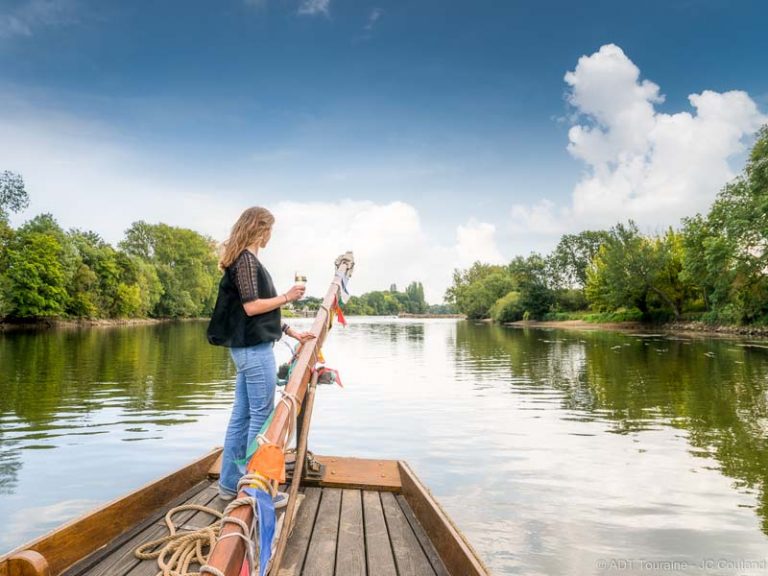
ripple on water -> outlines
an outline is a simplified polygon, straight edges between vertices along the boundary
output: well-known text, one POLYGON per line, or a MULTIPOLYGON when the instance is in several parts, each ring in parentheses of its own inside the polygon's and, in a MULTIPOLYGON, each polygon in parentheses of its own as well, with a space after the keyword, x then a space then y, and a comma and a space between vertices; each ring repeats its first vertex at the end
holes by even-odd
MULTIPOLYGON (((728 341, 671 338, 661 335, 525 330, 455 321, 352 318, 348 328, 333 329, 323 349, 329 365, 340 370, 346 388, 323 387, 318 390, 309 447, 316 453, 406 459, 496 574, 594 574, 600 558, 681 558, 695 562, 714 554, 736 558, 761 558, 768 548, 765 437, 768 408, 768 357, 765 350, 728 341)), ((0 335, 0 373, 13 375, 0 384, 0 518, 20 518, 30 513, 29 502, 37 502, 46 522, 2 532, 0 542, 8 548, 84 511, 182 465, 222 440, 233 396, 234 371, 226 350, 206 346, 202 322, 160 328, 148 327, 61 339, 22 339, 0 335), (42 480, 50 469, 56 470, 56 493, 46 489, 42 480)), ((287 360, 287 347, 275 347, 278 363, 287 360)), ((312 320, 290 319, 298 327, 309 326, 312 320)))

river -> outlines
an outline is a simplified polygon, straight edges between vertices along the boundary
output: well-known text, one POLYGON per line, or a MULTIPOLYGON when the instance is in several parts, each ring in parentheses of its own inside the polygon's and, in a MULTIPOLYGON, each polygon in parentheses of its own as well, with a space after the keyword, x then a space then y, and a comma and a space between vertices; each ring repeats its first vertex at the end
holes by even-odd
MULTIPOLYGON (((347 328, 335 324, 323 349, 329 366, 339 368, 345 388, 325 386, 318 391, 309 446, 317 454, 406 459, 496 574, 765 574, 768 569, 768 345, 763 341, 606 332, 508 328, 458 320, 433 319, 351 318, 347 328)), ((0 338, 0 553, 186 463, 221 443, 232 397, 234 369, 226 351, 204 342, 205 322, 184 322, 158 325, 4 334, 0 338)), ((276 343, 278 362, 289 357, 288 346, 276 343)), ((296 319, 293 325, 309 327, 310 320, 296 319)))

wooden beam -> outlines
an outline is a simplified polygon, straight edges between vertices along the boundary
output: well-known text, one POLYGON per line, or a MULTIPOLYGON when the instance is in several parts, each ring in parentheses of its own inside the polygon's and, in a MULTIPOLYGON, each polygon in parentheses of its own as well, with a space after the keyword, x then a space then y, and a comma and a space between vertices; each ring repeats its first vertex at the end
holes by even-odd
POLYGON ((113 501, 5 555, 0 558, 0 576, 39 576, 34 572, 18 572, 20 566, 32 563, 39 566, 39 560, 33 561, 38 556, 48 562, 50 576, 56 576, 71 565, 111 542, 115 538, 155 512, 159 508, 204 479, 210 467, 220 453, 216 450, 183 468, 128 495, 113 501))
MULTIPOLYGON (((338 274, 345 275, 354 266, 352 252, 348 252, 341 257, 336 272, 315 318, 311 331, 316 337, 301 345, 296 364, 286 385, 286 392, 296 398, 299 408, 303 403, 312 369, 317 362, 318 354, 327 334, 332 306, 339 295, 341 286, 338 274)), ((245 543, 242 538, 224 536, 241 531, 240 527, 232 523, 226 523, 223 528, 219 538, 208 559, 208 564, 222 572, 227 576, 237 576, 240 572, 245 552, 245 543)), ((265 433, 267 440, 285 450, 284 439, 292 424, 291 411, 285 403, 279 403, 275 409, 270 426, 265 433)), ((253 509, 248 506, 240 506, 231 512, 231 517, 239 519, 250 526, 253 521, 253 509)), ((245 497, 245 493, 241 491, 238 496, 245 497)))
POLYGON ((325 466, 324 476, 319 479, 304 479, 303 483, 307 486, 314 486, 344 488, 393 492, 400 492, 402 486, 398 460, 387 460, 315 455, 315 459, 325 466))
POLYGON ((488 571, 473 548, 443 510, 430 492, 418 479, 406 462, 400 461, 399 465, 403 496, 413 511, 416 518, 429 536, 446 569, 452 574, 460 574, 464 576, 490 576, 488 571))
POLYGON ((300 436, 297 443, 296 458, 294 462, 293 476, 289 493, 289 499, 285 515, 286 519, 275 550, 270 570, 270 574, 276 574, 279 570, 288 539, 293 527, 300 483, 307 450, 308 437, 318 377, 317 371, 312 374, 306 397, 306 401, 301 418, 303 423, 300 436))

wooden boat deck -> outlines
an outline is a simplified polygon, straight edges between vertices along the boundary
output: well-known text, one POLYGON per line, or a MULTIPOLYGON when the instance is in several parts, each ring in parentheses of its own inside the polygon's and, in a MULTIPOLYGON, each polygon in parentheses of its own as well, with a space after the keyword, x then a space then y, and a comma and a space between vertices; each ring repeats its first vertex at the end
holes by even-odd
MULTIPOLYGON (((448 573, 431 542, 403 496, 389 491, 314 487, 302 488, 302 499, 297 514, 296 524, 288 542, 278 576, 321 575, 334 576, 368 575, 385 576, 427 575, 442 576, 448 573)), ((135 547, 168 534, 163 510, 84 562, 65 572, 66 576, 154 576, 158 570, 155 560, 138 560, 133 553, 135 547)), ((205 480, 174 502, 173 507, 185 503, 200 504, 222 511, 227 503, 218 498, 216 481, 205 480)), ((186 511, 175 515, 177 530, 196 530, 216 521, 215 516, 199 511, 186 511)))
MULTIPOLYGON (((488 572, 470 545, 404 461, 315 456, 325 468, 320 478, 302 480, 294 523, 279 570, 270 572, 270 576, 328 575, 413 576, 487 576, 488 572)), ((156 560, 138 560, 133 553, 138 546, 163 537, 169 532, 164 520, 166 512, 183 504, 199 504, 222 512, 228 503, 218 498, 218 478, 221 458, 219 448, 191 464, 110 503, 0 557, 0 576, 154 576, 159 572, 156 560)), ((217 519, 213 514, 195 510, 178 512, 173 518, 178 531, 192 531, 208 526, 217 519)))

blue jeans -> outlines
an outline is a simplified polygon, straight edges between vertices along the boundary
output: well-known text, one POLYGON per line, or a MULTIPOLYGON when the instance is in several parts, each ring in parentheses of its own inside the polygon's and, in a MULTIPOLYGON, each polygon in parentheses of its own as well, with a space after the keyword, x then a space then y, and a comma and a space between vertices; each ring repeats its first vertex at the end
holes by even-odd
POLYGON ((276 382, 276 367, 272 341, 254 346, 230 349, 237 371, 234 403, 224 442, 221 473, 219 483, 223 490, 234 493, 237 491, 237 484, 242 474, 235 461, 245 459, 247 448, 253 441, 274 408, 274 401, 276 382))

